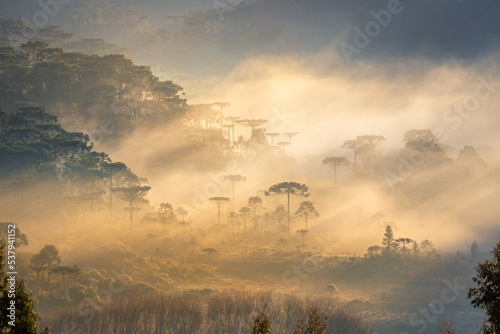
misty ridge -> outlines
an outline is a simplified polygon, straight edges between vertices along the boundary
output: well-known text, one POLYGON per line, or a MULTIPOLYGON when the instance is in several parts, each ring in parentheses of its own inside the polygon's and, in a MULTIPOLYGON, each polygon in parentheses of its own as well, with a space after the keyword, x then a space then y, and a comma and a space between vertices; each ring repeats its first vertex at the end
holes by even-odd
MULTIPOLYGON (((254 1, 184 2, 182 6, 173 1, 160 2, 150 1, 135 3, 124 1, 91 1, 73 0, 63 4, 53 3, 44 7, 33 1, 19 1, 15 7, 5 1, 0 8, 7 18, 24 19, 32 24, 43 23, 61 26, 64 31, 74 34, 75 39, 98 38, 129 48, 128 55, 150 62, 154 62, 192 74, 212 75, 225 72, 246 58, 258 55, 310 55, 332 47, 334 54, 341 54, 340 43, 344 42, 352 44, 355 36, 354 28, 359 26, 362 31, 366 24, 374 19, 372 15, 386 9, 390 1, 350 1, 344 0, 328 1, 322 0, 304 1, 266 0, 254 1), (48 13, 45 17, 35 15, 42 10, 48 13)), ((500 28, 498 21, 499 3, 493 0, 475 2, 466 0, 428 1, 397 1, 402 11, 390 20, 390 29, 383 28, 376 38, 377 42, 367 46, 356 58, 363 60, 411 59, 416 58, 442 62, 451 58, 469 61, 495 52, 500 45, 496 32, 500 28)), ((99 45, 94 45, 92 53, 100 52, 99 45)), ((73 43, 75 51, 86 49, 73 43)))
POLYGON ((274 0, 242 1, 50 1, 0 3, 0 233, 2 248, 0 327, 7 333, 471 333, 498 333, 499 320, 495 280, 498 276, 500 155, 498 123, 500 81, 498 32, 500 5, 493 1, 290 1, 274 0), (17 311, 8 308, 14 299, 17 311))

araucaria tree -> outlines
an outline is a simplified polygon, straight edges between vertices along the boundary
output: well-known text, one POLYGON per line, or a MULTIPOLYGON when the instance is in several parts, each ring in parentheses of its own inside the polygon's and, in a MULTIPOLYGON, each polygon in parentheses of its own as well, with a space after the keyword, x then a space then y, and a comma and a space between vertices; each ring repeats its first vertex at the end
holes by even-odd
POLYGON ((295 214, 305 218, 305 222, 306 224, 305 228, 307 231, 308 227, 308 219, 312 219, 320 217, 319 216, 319 214, 316 210, 313 203, 310 201, 303 201, 295 214))
POLYGON ((151 187, 147 186, 143 186, 137 185, 138 186, 123 187, 113 188, 113 191, 117 197, 129 203, 129 207, 126 209, 130 211, 130 225, 133 226, 133 211, 136 211, 140 208, 136 205, 139 201, 144 199, 144 197, 151 188, 151 187))
POLYGON ((413 242, 413 240, 409 238, 399 238, 395 241, 396 243, 396 245, 402 244, 402 245, 401 251, 403 255, 404 257, 407 253, 407 249, 406 245, 412 242, 413 242))
MULTIPOLYGON (((40 285, 39 276, 40 272, 45 273, 43 272, 48 271, 48 277, 47 286, 50 290, 50 279, 51 269, 52 269, 61 262, 58 251, 55 246, 51 245, 45 245, 39 252, 31 257, 30 261, 33 269, 37 274, 37 289, 39 293, 40 285)), ((42 276, 42 284, 44 280, 42 276)))
POLYGON ((66 281, 66 277, 71 275, 75 275, 79 274, 81 270, 80 269, 77 265, 72 265, 74 266, 58 266, 52 269, 50 273, 61 275, 61 276, 63 280, 63 288, 62 286, 63 292, 63 297, 67 298, 65 297, 67 296, 66 281))
POLYGON ((246 233, 246 231, 247 221, 251 214, 251 212, 250 208, 246 207, 241 207, 238 213, 238 214, 242 221, 243 221, 244 229, 244 233, 246 233))
POLYGON ((235 210, 235 182, 239 182, 247 180, 245 179, 247 178, 239 174, 229 174, 224 177, 224 179, 230 181, 232 184, 232 202, 233 202, 232 207, 233 213, 235 210))
POLYGON ((346 164, 347 161, 345 157, 329 157, 323 160, 323 164, 327 165, 331 168, 334 169, 334 184, 336 188, 337 186, 337 167, 342 165, 346 164))
POLYGON ((278 222, 278 234, 285 229, 283 225, 282 224, 283 220, 286 218, 287 214, 286 210, 283 204, 279 204, 272 213, 272 217, 278 222))
POLYGON ((292 156, 292 138, 297 135, 299 134, 297 133, 285 133, 283 134, 289 138, 289 156, 292 156))
POLYGON ((218 210, 218 219, 217 224, 220 225, 220 210, 221 206, 230 201, 230 199, 226 197, 213 197, 208 199, 217 206, 218 210))
POLYGON ((268 122, 268 120, 260 119, 242 119, 235 122, 245 127, 248 127, 252 129, 252 132, 251 135, 253 139, 256 135, 256 133, 255 128, 260 126, 268 122))
POLYGON ((500 333, 500 240, 496 245, 492 252, 493 258, 484 262, 479 264, 476 268, 477 274, 472 280, 476 283, 478 287, 469 289, 468 298, 471 299, 471 304, 476 308, 480 308, 486 311, 487 319, 484 323, 482 329, 482 333, 487 334, 496 334, 500 333))
POLYGON ((271 193, 278 194, 287 194, 287 232, 290 233, 290 195, 296 195, 305 197, 309 197, 308 188, 305 184, 301 184, 296 182, 284 182, 271 186, 266 194, 266 195, 270 195, 271 193))
POLYGON ((119 162, 113 163, 110 162, 103 165, 104 169, 108 172, 109 184, 109 219, 110 223, 112 222, 112 218, 113 214, 112 207, 113 185, 113 175, 119 172, 127 169, 127 166, 123 163, 119 162))
POLYGON ((341 148, 344 148, 353 150, 353 162, 352 167, 354 176, 363 176, 368 177, 372 176, 373 165, 377 152, 376 147, 386 140, 383 136, 375 135, 361 135, 363 136, 358 136, 353 140, 349 140, 345 141, 341 148))
POLYGON ((251 208, 254 222, 254 229, 257 234, 258 228, 258 224, 259 214, 263 207, 263 202, 261 197, 257 196, 254 196, 249 198, 248 203, 248 207, 251 208))

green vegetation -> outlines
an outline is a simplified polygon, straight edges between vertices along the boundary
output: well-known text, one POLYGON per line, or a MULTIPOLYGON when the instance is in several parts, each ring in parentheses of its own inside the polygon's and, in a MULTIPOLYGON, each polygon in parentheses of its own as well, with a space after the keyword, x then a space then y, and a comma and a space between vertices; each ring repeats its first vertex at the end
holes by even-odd
MULTIPOLYGON (((477 284, 477 288, 472 288, 469 290, 468 297, 474 307, 480 308, 485 310, 488 317, 482 327, 482 333, 489 334, 500 333, 500 241, 491 252, 493 256, 491 260, 487 260, 479 264, 476 268, 477 274, 472 280, 477 284)), ((477 247, 477 243, 472 249, 474 251, 477 247)))
MULTIPOLYGON (((2 238, 0 248, 0 306, 2 310, 0 320, 0 329, 2 333, 23 334, 49 334, 47 327, 40 332, 39 317, 35 310, 35 302, 32 295, 27 292, 25 282, 23 281, 15 281, 11 283, 10 279, 12 276, 8 276, 4 271, 4 251, 5 253, 4 243, 6 239, 2 238), (7 315, 12 315, 16 318, 12 318, 7 315), (14 307, 14 312, 9 311, 14 307)), ((19 276, 14 276, 16 278, 19 276)))

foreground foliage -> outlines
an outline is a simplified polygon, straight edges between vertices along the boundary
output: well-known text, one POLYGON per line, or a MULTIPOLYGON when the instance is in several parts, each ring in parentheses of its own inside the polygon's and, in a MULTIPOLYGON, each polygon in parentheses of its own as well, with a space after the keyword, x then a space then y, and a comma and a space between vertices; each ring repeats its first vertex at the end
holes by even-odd
MULTIPOLYGON (((1 333, 18 334, 37 334, 40 327, 38 323, 39 317, 35 310, 35 303, 30 294, 26 292, 26 287, 24 281, 20 281, 15 288, 15 297, 11 298, 10 293, 8 277, 3 269, 4 263, 3 261, 4 251, 3 243, 0 247, 0 330, 1 333), (7 316, 12 313, 6 310, 11 306, 11 301, 15 301, 15 319, 13 323, 11 318, 7 316)), ((46 327, 40 334, 48 334, 49 332, 46 327)))
POLYGON ((488 318, 484 323, 482 329, 482 333, 491 334, 495 334, 500 333, 500 242, 498 242, 492 252, 493 256, 492 260, 487 260, 480 264, 476 267, 477 275, 472 280, 479 286, 469 290, 468 296, 471 300, 471 303, 474 307, 484 309, 488 318))

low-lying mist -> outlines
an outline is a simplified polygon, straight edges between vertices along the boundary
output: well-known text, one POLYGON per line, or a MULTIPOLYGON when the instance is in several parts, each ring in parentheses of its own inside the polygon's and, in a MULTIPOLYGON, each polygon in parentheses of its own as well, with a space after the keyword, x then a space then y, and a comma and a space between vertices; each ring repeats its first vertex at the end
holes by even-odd
MULTIPOLYGON (((397 234, 417 239, 433 238, 440 248, 466 247, 472 239, 494 240, 498 232, 494 219, 498 212, 494 204, 494 191, 471 182, 441 189, 438 196, 430 196, 424 201, 401 200, 401 194, 391 190, 392 181, 387 181, 387 172, 396 173, 402 164, 397 158, 404 145, 403 136, 410 129, 430 129, 444 147, 448 147, 450 159, 457 158, 459 149, 467 145, 475 146, 489 165, 476 176, 482 184, 494 184, 498 177, 494 172, 498 166, 499 151, 497 145, 500 136, 497 130, 500 81, 500 72, 493 56, 472 65, 457 61, 441 63, 413 60, 398 63, 358 62, 349 65, 331 53, 325 52, 311 57, 257 57, 244 61, 225 77, 210 77, 193 80, 180 77, 165 77, 184 85, 188 100, 200 103, 227 101, 232 105, 223 111, 224 117, 231 116, 269 120, 261 127, 269 133, 298 132, 292 139, 291 157, 279 157, 259 152, 244 158, 236 158, 232 163, 212 161, 209 155, 200 158, 200 153, 180 146, 180 124, 144 131, 138 128, 126 138, 119 149, 108 148, 105 142, 96 148, 110 152, 114 158, 125 162, 153 186, 149 196, 153 203, 176 202, 188 207, 194 216, 216 220, 216 211, 207 198, 215 196, 232 197, 232 186, 223 176, 229 174, 246 175, 246 182, 236 183, 236 210, 246 204, 247 197, 261 195, 274 183, 297 180, 310 186, 311 200, 317 204, 321 217, 313 222, 311 232, 328 233, 337 239, 339 249, 361 252, 380 238, 379 227, 369 218, 376 212, 384 212, 386 220, 397 224, 397 234), (341 148, 343 142, 361 135, 382 135, 387 140, 377 147, 384 162, 378 174, 378 182, 357 182, 346 188, 347 174, 345 168, 339 167, 338 176, 341 187, 333 190, 333 171, 320 162, 328 156, 345 156, 352 161, 352 150, 341 148)), ((236 125, 235 136, 251 137, 251 129, 236 125)), ((270 199, 267 208, 272 209, 285 199, 270 199)), ((274 137, 274 144, 288 142, 288 136, 274 137)), ((223 208, 224 218, 232 209, 232 204, 223 208)), ((295 211, 301 200, 291 200, 295 211)), ((284 149, 286 156, 290 149, 287 145, 284 149)), ((418 192, 426 193, 425 187, 418 192)))

